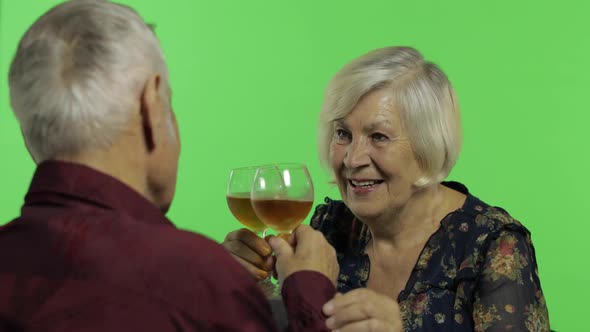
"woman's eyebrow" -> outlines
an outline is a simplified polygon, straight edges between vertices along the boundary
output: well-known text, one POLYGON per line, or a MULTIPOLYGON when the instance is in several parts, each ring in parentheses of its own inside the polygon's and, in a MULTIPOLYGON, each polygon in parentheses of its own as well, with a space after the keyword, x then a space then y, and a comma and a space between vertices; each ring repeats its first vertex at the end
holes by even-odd
POLYGON ((345 119, 337 119, 333 121, 333 122, 335 126, 347 127, 347 125, 345 121, 343 120, 345 119))
POLYGON ((388 119, 382 119, 384 120, 377 121, 370 124, 365 127, 367 131, 373 131, 379 128, 380 127, 385 127, 389 129, 393 129, 393 127, 391 123, 388 119))

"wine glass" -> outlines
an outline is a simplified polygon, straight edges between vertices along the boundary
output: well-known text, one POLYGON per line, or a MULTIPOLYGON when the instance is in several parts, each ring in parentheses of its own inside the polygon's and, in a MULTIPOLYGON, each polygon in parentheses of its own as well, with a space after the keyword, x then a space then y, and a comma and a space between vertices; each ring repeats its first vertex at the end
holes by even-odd
MULTIPOLYGON (((290 234, 306 218, 313 204, 314 192, 311 177, 305 165, 301 164, 276 164, 260 166, 256 172, 251 189, 251 203, 254 211, 258 217, 266 226, 280 234, 290 234)), ((276 284, 267 284, 265 290, 268 298, 272 299, 278 297, 279 289, 276 284)))
MULTIPOLYGON (((226 198, 228 206, 231 212, 238 221, 252 231, 265 239, 267 227, 258 217, 254 211, 251 202, 251 189, 256 172, 258 168, 256 165, 252 167, 244 167, 231 169, 226 191, 226 198)), ((264 279, 259 281, 258 285, 265 295, 270 298, 275 292, 276 288, 272 282, 270 274, 264 279)))
POLYGON ((248 167, 235 168, 231 170, 227 185, 226 198, 229 209, 236 219, 243 225, 264 238, 267 227, 258 217, 253 210, 250 197, 251 193, 251 189, 258 166, 248 167))
POLYGON ((266 165, 258 168, 251 189, 251 202, 254 212, 265 225, 280 234, 291 233, 307 216, 313 204, 314 194, 313 185, 310 175, 305 164, 285 163, 283 164, 266 165))

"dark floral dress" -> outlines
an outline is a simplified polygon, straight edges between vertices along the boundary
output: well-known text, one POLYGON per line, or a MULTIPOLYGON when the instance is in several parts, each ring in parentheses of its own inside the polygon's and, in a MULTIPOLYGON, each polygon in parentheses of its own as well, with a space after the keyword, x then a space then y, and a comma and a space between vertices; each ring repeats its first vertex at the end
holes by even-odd
MULTIPOLYGON (((457 182, 447 182, 443 184, 467 195, 466 203, 459 209, 447 215, 441 222, 441 226, 430 238, 421 252, 404 290, 397 297, 406 331, 549 331, 548 314, 538 275, 535 254, 528 230, 501 208, 489 206, 468 192, 467 188, 457 182)), ((311 222, 312 227, 321 231, 336 250, 340 267, 338 290, 344 292, 367 286, 370 269, 370 260, 364 249, 371 238, 369 228, 358 220, 342 202, 325 198, 326 203, 317 206, 311 222)))

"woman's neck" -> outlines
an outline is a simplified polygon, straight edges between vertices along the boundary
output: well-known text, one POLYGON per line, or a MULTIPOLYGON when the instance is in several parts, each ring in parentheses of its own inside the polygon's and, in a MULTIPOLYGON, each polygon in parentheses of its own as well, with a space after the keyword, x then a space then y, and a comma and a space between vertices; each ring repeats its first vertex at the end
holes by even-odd
POLYGON ((435 231, 439 228, 441 220, 449 213, 461 207, 465 199, 465 195, 439 184, 431 187, 420 189, 413 194, 402 208, 398 209, 393 209, 386 214, 377 219, 365 221, 371 231, 372 237, 372 243, 375 248, 382 247, 388 248, 393 247, 396 249, 414 248, 417 246, 422 246, 435 231))

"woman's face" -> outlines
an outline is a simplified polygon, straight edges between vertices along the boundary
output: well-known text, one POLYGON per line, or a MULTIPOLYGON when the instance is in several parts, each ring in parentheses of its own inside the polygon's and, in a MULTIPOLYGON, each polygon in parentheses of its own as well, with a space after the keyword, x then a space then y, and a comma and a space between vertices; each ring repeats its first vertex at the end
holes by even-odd
POLYGON ((404 129, 401 124, 399 112, 394 105, 389 89, 383 88, 364 96, 351 112, 345 118, 334 121, 332 141, 330 147, 330 163, 343 200, 355 215, 363 221, 387 216, 402 207, 417 189, 414 185, 421 173, 404 129))

